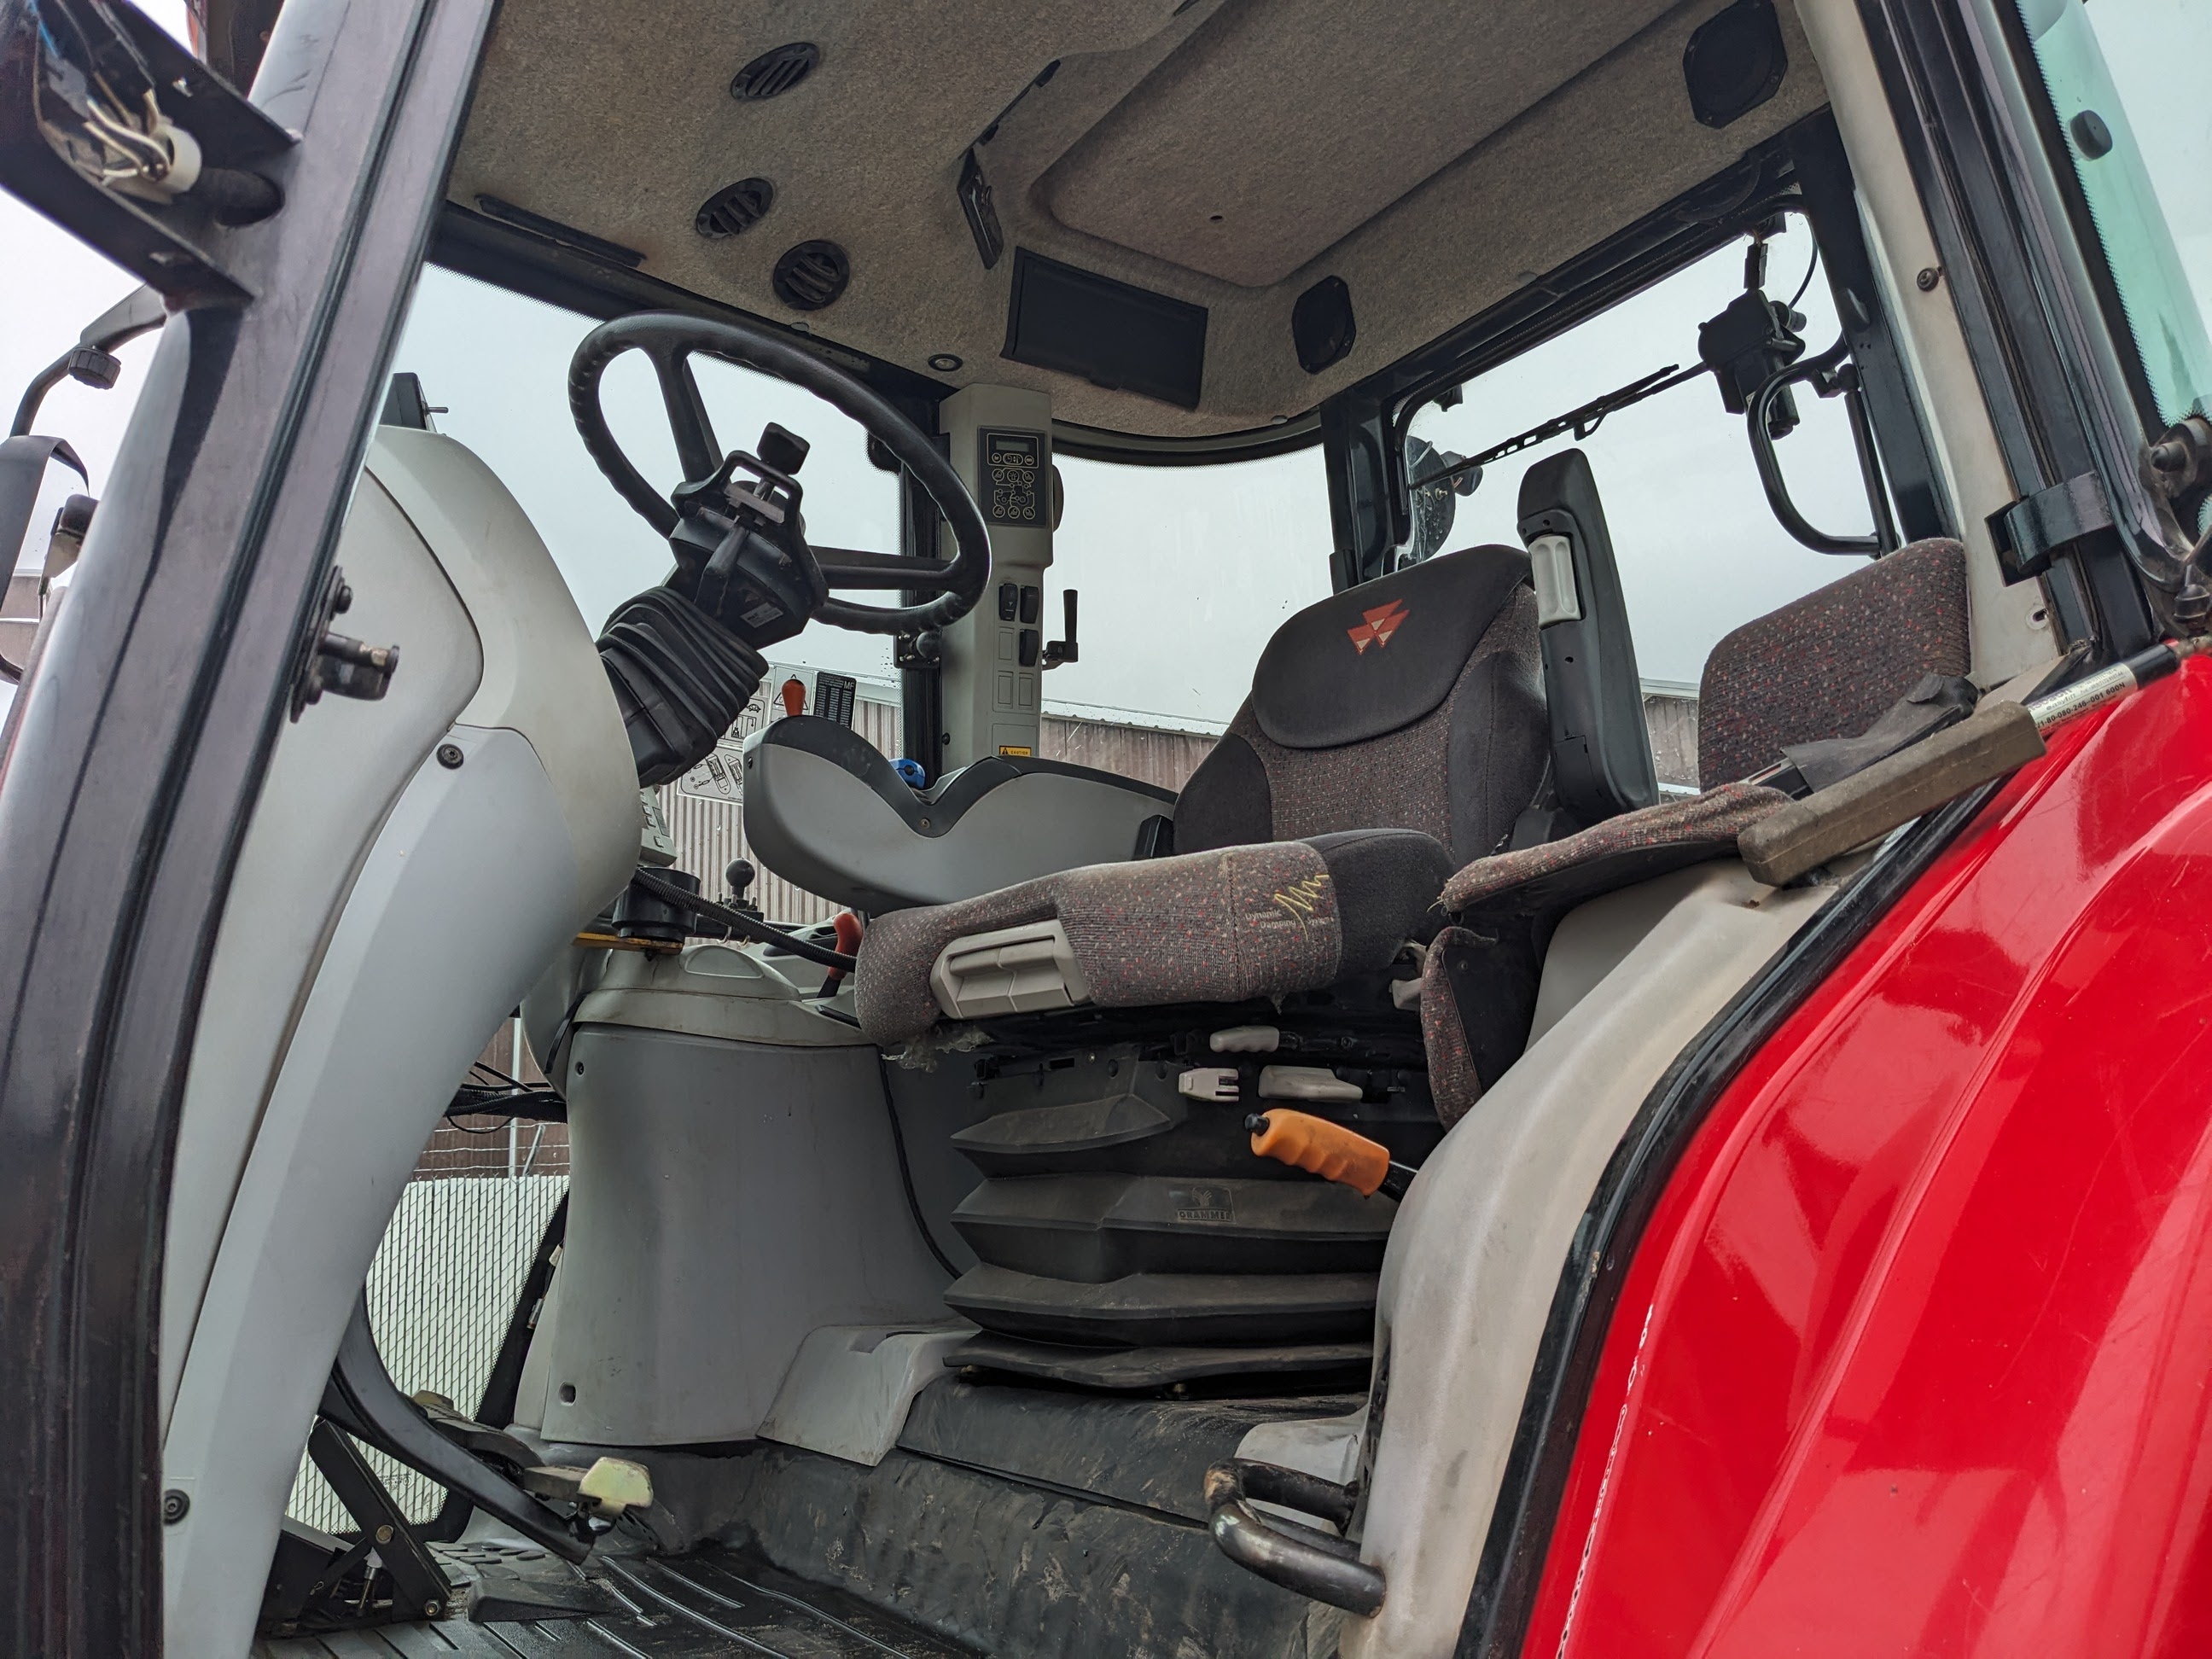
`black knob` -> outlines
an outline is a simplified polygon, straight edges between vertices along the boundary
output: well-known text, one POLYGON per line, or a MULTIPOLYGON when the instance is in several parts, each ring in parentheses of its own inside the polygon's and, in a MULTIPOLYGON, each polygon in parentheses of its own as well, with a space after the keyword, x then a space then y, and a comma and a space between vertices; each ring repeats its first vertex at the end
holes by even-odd
POLYGON ((726 878, 732 895, 741 897, 755 880, 757 872, 754 866, 749 860, 740 858, 731 862, 726 868, 726 878))
POLYGON ((808 441, 776 423, 771 422, 763 429, 758 449, 759 459, 771 467, 787 475, 795 475, 801 468, 810 449, 808 441))

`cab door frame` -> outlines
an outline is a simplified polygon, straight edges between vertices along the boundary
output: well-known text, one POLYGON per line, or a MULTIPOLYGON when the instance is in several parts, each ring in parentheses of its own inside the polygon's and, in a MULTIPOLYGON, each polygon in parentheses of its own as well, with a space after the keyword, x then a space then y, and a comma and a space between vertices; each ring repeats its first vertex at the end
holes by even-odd
MULTIPOLYGON (((298 141, 274 171, 286 205, 263 223, 214 234, 212 245, 252 297, 173 314, 161 341, 69 594, 19 695, 0 773, 0 1479, 17 1500, 0 1508, 0 1650, 21 1654, 137 1656, 161 1651, 162 1512, 155 1351, 174 1125, 206 968, 241 841, 270 754, 450 161, 492 13, 492 0, 289 0, 257 76, 253 100, 298 141)), ((0 0, 0 21, 20 21, 25 0, 0 0)))

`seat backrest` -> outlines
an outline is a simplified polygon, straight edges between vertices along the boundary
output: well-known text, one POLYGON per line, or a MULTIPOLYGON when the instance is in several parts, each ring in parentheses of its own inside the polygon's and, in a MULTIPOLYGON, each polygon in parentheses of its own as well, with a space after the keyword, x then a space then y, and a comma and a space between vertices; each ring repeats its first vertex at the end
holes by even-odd
POLYGON ((1178 853, 1370 828, 1413 829, 1434 836, 1462 863, 1499 847, 1541 781, 1547 743, 1528 555, 1514 548, 1487 545, 1439 556, 1333 595, 1285 621, 1261 653, 1250 696, 1177 800, 1174 842, 1178 853))
POLYGON ((1703 787, 1747 777, 1780 760, 1783 746, 1860 733, 1925 675, 1964 676, 1972 663, 1965 549, 1954 539, 1932 539, 1910 544, 1726 635, 1712 650, 1702 677, 1698 720, 1699 775, 1703 787))
POLYGON ((1659 793, 1629 619, 1607 527, 1589 459, 1580 449, 1570 449, 1531 465, 1523 476, 1518 498, 1518 532, 1530 549, 1549 724, 1556 821, 1516 840, 1549 839, 1656 803, 1659 793))

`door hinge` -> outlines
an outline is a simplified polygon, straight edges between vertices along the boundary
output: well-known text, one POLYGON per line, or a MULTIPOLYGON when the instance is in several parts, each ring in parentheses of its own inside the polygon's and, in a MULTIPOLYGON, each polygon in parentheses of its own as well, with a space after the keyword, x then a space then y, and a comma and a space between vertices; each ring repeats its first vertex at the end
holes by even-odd
POLYGON ((2027 495, 1990 515, 1987 520, 2008 586, 2042 574, 2055 556, 2072 551, 2093 538, 2114 530, 2116 521, 2101 483, 2095 473, 2087 473, 2027 495))
POLYGON ((332 620, 349 609, 353 595, 339 567, 332 566, 310 626, 303 635, 292 678, 290 720, 297 721, 307 706, 319 701, 325 693, 359 700, 380 700, 386 695, 400 656, 398 645, 375 647, 332 630, 332 620))

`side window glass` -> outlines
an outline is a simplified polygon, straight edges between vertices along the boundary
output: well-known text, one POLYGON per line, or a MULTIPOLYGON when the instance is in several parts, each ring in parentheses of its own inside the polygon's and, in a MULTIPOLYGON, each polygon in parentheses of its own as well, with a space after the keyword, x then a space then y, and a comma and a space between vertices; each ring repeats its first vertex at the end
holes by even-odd
POLYGON ((2212 307, 2212 100, 2206 96, 2205 76, 2212 62, 2212 6, 2176 0, 2021 0, 2021 12, 2130 326, 2136 350, 2161 422, 2212 410, 2212 349, 2205 319, 2212 307))
POLYGON ((1056 536, 1047 621, 1059 623, 1058 592, 1073 586, 1081 593, 1082 656, 1048 675, 1043 690, 1047 713, 1217 732, 1233 716, 1250 685, 1254 666, 1269 636, 1291 613, 1328 595, 1333 537, 1320 448, 1316 446, 1267 459, 1194 467, 1141 466, 1060 459, 1066 509, 1056 536))
MULTIPOLYGON (((1467 495, 1417 497, 1417 533, 1401 559, 1490 542, 1517 546, 1517 498, 1522 476, 1534 462, 1574 445, 1589 455, 1620 570, 1640 672, 1651 691, 1692 696, 1712 646, 1729 630, 1858 568, 1858 558, 1815 553, 1797 544, 1778 524, 1761 486, 1742 416, 1727 411, 1712 375, 1694 374, 1677 386, 1486 464, 1467 495)), ((1565 333, 1457 387, 1416 412, 1408 433, 1409 477, 1417 480, 1644 379, 1698 368, 1699 330, 1744 293, 1744 244, 1723 248, 1565 333)), ((1792 499, 1812 522, 1837 535, 1869 533, 1872 520, 1847 416, 1839 398, 1819 398, 1802 385, 1793 390, 1797 423, 1776 446, 1792 499)), ((1795 219, 1768 243, 1765 293, 1795 305, 1808 355, 1826 349, 1840 333, 1826 281, 1814 264, 1811 233, 1795 219)))

